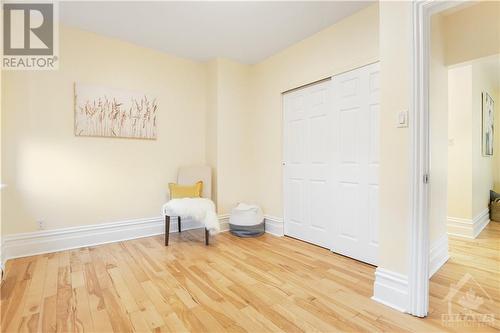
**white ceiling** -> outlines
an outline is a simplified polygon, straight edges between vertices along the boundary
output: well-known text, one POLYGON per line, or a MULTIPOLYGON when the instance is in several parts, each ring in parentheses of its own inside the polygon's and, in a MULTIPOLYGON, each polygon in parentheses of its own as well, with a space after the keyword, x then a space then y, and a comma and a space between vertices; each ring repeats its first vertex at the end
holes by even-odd
POLYGON ((256 63, 301 40, 323 29, 369 5, 373 1, 288 2, 143 2, 102 1, 98 2, 60 2, 60 18, 62 23, 71 26, 128 41, 136 44, 190 59, 203 61, 217 57, 227 58, 250 64, 256 63))

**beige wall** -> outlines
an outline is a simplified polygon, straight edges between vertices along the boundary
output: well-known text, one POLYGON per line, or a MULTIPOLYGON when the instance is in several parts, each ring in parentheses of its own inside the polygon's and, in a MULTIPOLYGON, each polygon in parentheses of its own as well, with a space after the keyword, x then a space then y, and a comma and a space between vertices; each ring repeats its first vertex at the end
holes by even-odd
POLYGON ((36 219, 45 219, 47 228, 65 227, 158 216, 166 195, 167 183, 176 179, 177 168, 182 165, 205 163, 206 69, 204 65, 94 34, 61 26, 60 37, 60 69, 56 71, 3 72, 2 180, 9 186, 2 192, 4 235, 37 230, 36 219), (154 141, 120 139, 75 137, 73 133, 73 85, 75 81, 145 92, 158 96, 160 108, 158 119, 158 139, 154 141))
POLYGON ((253 188, 253 156, 251 147, 253 134, 250 125, 252 93, 250 85, 251 75, 251 66, 224 59, 215 59, 208 64, 210 73, 209 79, 210 83, 209 88, 210 99, 208 119, 212 119, 207 125, 208 131, 212 137, 207 143, 207 158, 216 168, 216 197, 218 212, 225 215, 239 202, 250 202, 254 201, 253 188))
POLYGON ((251 119, 254 161, 253 161, 257 203, 262 205, 265 213, 279 217, 283 216, 282 173, 282 92, 327 77, 374 62, 379 60, 378 15, 378 5, 373 5, 296 44, 258 64, 253 67, 252 80, 254 95, 253 111, 251 119))
POLYGON ((453 10, 447 15, 444 18, 446 38, 446 63, 450 65, 472 60, 500 53, 500 1, 482 1, 477 4, 470 6, 466 6, 460 10, 453 10))
POLYGON ((448 70, 446 66, 483 57, 500 52, 500 3, 482 2, 454 8, 432 18, 430 78, 431 168, 430 203, 430 236, 431 244, 445 234, 447 217, 472 219, 487 208, 489 199, 489 190, 492 186, 493 168, 492 158, 484 158, 481 153, 481 115, 477 103, 481 101, 477 96, 479 87, 484 86, 486 72, 478 64, 452 69, 449 74, 450 90, 447 89, 448 70), (446 114, 448 99, 450 104, 449 118, 446 114), (448 145, 446 129, 450 132, 448 145))
POLYGON ((449 75, 452 87, 449 92, 447 88, 448 70, 447 66, 459 62, 480 58, 486 55, 497 54, 500 49, 500 3, 482 2, 477 4, 462 6, 434 16, 431 22, 430 102, 431 167, 430 202, 430 236, 431 244, 445 234, 447 217, 472 219, 487 207, 489 197, 488 192, 492 185, 493 166, 491 158, 483 158, 480 151, 480 111, 474 104, 481 100, 476 98, 480 92, 475 92, 485 79, 480 68, 475 65, 462 69, 457 69, 449 75), (452 144, 448 147, 447 131, 448 127, 452 144), (450 117, 447 116, 448 92, 450 104, 450 117), (446 156, 449 150, 450 160, 446 156), (450 197, 447 201, 447 189, 450 197))
POLYGON ((448 173, 448 216, 456 218, 469 219, 472 217, 472 134, 471 126, 472 120, 472 66, 468 65, 454 68, 449 70, 449 89, 448 93, 449 107, 449 121, 448 125, 450 145, 448 149, 449 166, 448 173))
POLYGON ((3 105, 7 111, 4 115, 4 154, 8 163, 4 163, 3 177, 9 186, 5 192, 3 217, 7 220, 6 234, 37 230, 37 219, 43 219, 48 229, 154 216, 158 216, 161 203, 165 200, 166 184, 175 179, 179 165, 207 163, 214 167, 214 198, 217 202, 219 213, 226 213, 239 201, 260 203, 267 214, 282 216, 281 156, 281 93, 286 90, 378 60, 378 6, 374 5, 254 66, 249 66, 218 58, 206 64, 180 59, 127 43, 66 27, 61 28, 61 67, 57 72, 11 72, 6 74, 3 105), (151 141, 73 137, 73 85, 74 81, 149 92, 160 97, 159 140, 151 141))
MULTIPOLYGON (((449 90, 450 113, 449 117, 450 139, 453 143, 449 148, 450 155, 449 164, 449 190, 450 194, 448 208, 448 216, 472 220, 489 207, 489 190, 493 189, 495 174, 499 168, 496 164, 497 158, 493 157, 483 156, 482 151, 482 107, 481 92, 488 92, 496 102, 498 98, 500 71, 500 61, 497 55, 455 67, 449 70, 450 85, 449 90)), ((497 147, 500 138, 495 138, 497 147)))
MULTIPOLYGON (((4 94, 3 139, 4 156, 2 176, 9 185, 5 192, 3 217, 10 222, 4 228, 6 233, 36 230, 35 220, 44 218, 48 228, 97 223, 159 215, 159 207, 164 200, 166 183, 175 179, 177 166, 208 162, 213 168, 217 183, 213 188, 220 213, 226 213, 237 201, 254 201, 263 206, 265 213, 282 217, 282 116, 281 93, 289 89, 380 60, 381 64, 381 100, 380 129, 381 135, 380 202, 380 266, 403 274, 407 272, 407 261, 409 201, 409 129, 396 127, 397 114, 410 107, 412 19, 411 2, 383 2, 373 5, 298 43, 256 65, 248 66, 220 59, 203 64, 177 58, 115 40, 68 28, 61 30, 61 69, 57 72, 12 72, 5 75, 4 94), (74 81, 93 83, 135 90, 144 90, 159 95, 161 105, 159 137, 156 141, 79 138, 73 137, 72 86, 74 81)), ((446 58, 448 64, 460 58, 461 51, 450 42, 445 45, 455 56, 446 58)), ((471 37, 467 50, 474 49, 476 40, 471 37)), ((445 19, 453 24, 459 21, 452 18, 459 11, 445 19)), ((442 109, 444 101, 440 101, 437 107, 442 109)))
MULTIPOLYGON (((472 217, 475 217, 489 207, 489 191, 493 188, 494 166, 494 158, 490 156, 483 156, 482 149, 482 103, 481 96, 482 92, 488 92, 495 102, 499 100, 497 94, 499 90, 500 65, 497 56, 495 59, 476 62, 472 64, 472 155, 472 166, 473 182, 472 187, 473 191, 472 200, 472 217)), ((498 110, 498 101, 496 106, 498 110)))
POLYGON ((218 63, 216 59, 207 63, 207 103, 206 126, 206 136, 205 140, 206 148, 206 163, 212 167, 212 199, 217 205, 217 199, 218 193, 217 188, 218 176, 217 178, 218 164, 217 166, 218 158, 218 145, 217 143, 218 137, 217 133, 218 129, 218 72, 218 63))
POLYGON ((396 122, 399 111, 409 110, 410 100, 411 43, 412 37, 411 16, 411 2, 388 2, 384 1, 379 3, 380 9, 380 23, 379 27, 380 39, 381 81, 380 138, 380 188, 379 267, 403 274, 407 273, 408 265, 407 261, 408 255, 409 179, 410 175, 409 156, 409 133, 408 128, 396 128, 396 122))
POLYGON ((448 186, 448 101, 448 69, 445 63, 445 45, 446 37, 444 33, 444 20, 442 15, 435 15, 431 21, 431 40, 429 105, 430 115, 431 164, 430 175, 431 179, 429 191, 430 198, 429 203, 429 223, 430 243, 432 248, 434 243, 446 235, 447 208, 448 202, 447 194, 448 186))
MULTIPOLYGON (((407 128, 396 128, 395 121, 400 111, 409 110, 411 103, 411 95, 412 43, 413 39, 412 22, 412 3, 399 1, 381 1, 379 5, 380 22, 379 27, 381 71, 381 103, 380 128, 381 138, 380 199, 380 228, 379 266, 389 270, 403 274, 408 272, 409 209, 410 179, 409 150, 409 132, 407 128)), ((445 47, 445 63, 449 65, 467 58, 475 59, 486 53, 498 53, 498 43, 496 25, 500 22, 497 9, 491 11, 494 15, 487 14, 488 20, 480 19, 473 13, 474 17, 465 18, 468 9, 476 10, 475 5, 450 13, 443 21, 445 38, 448 42, 445 47), (484 42, 483 36, 477 36, 481 30, 492 29, 486 33, 491 43, 486 50, 483 46, 475 47, 478 40, 484 42), (462 21, 460 29, 455 31, 447 24, 454 24, 462 21), (448 34, 453 34, 453 42, 448 41, 448 34), (465 24, 470 19, 473 26, 465 24), (472 29, 477 33, 468 33, 472 29), (459 18, 454 15, 465 15, 459 18)), ((497 4, 485 4, 496 8, 497 4)), ((440 232, 433 233, 433 238, 440 232)), ((441 185, 446 180, 441 179, 441 185)))

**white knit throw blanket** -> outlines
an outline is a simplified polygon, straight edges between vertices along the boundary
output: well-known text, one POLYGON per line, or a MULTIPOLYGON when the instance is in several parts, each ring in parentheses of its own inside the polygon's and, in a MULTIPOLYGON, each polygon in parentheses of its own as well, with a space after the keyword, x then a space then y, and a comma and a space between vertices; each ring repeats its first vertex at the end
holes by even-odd
POLYGON ((191 218, 202 223, 212 236, 220 231, 220 225, 215 208, 215 204, 209 199, 203 198, 183 198, 181 199, 172 199, 162 206, 162 211, 163 215, 174 216, 180 216, 183 218, 191 218))

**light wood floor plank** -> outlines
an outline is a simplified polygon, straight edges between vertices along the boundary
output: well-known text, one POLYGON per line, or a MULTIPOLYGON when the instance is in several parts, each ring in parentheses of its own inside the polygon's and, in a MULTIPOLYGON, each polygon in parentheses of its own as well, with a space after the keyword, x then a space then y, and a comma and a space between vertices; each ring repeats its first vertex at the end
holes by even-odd
MULTIPOLYGON (((430 312, 428 318, 422 319, 403 314, 371 300, 374 278, 374 267, 333 253, 327 250, 287 237, 278 238, 267 234, 257 238, 243 239, 224 233, 214 237, 209 247, 204 246, 202 229, 170 235, 170 246, 165 247, 161 236, 151 237, 12 260, 7 263, 5 278, 0 290, 1 331, 12 332, 236 332, 492 332, 500 331, 500 223, 491 222, 476 240, 469 240, 451 237, 449 241, 451 259, 430 280, 430 312), (496 315, 493 326, 471 327, 443 325, 442 316, 448 314, 448 303, 444 300, 452 284, 456 284, 465 274, 470 274, 480 287, 470 286, 477 293, 484 291, 488 295, 479 295, 483 303, 471 313, 496 315)), ((458 310, 469 289, 458 292, 450 304, 458 310)))

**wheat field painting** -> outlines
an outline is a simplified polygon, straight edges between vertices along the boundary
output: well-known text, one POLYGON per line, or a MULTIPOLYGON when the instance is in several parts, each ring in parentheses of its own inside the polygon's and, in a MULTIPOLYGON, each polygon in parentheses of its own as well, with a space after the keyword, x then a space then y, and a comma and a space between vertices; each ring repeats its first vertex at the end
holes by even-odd
POLYGON ((147 139, 156 139, 157 117, 158 104, 156 98, 152 98, 146 94, 138 93, 92 85, 75 83, 75 136, 107 137, 147 139))

